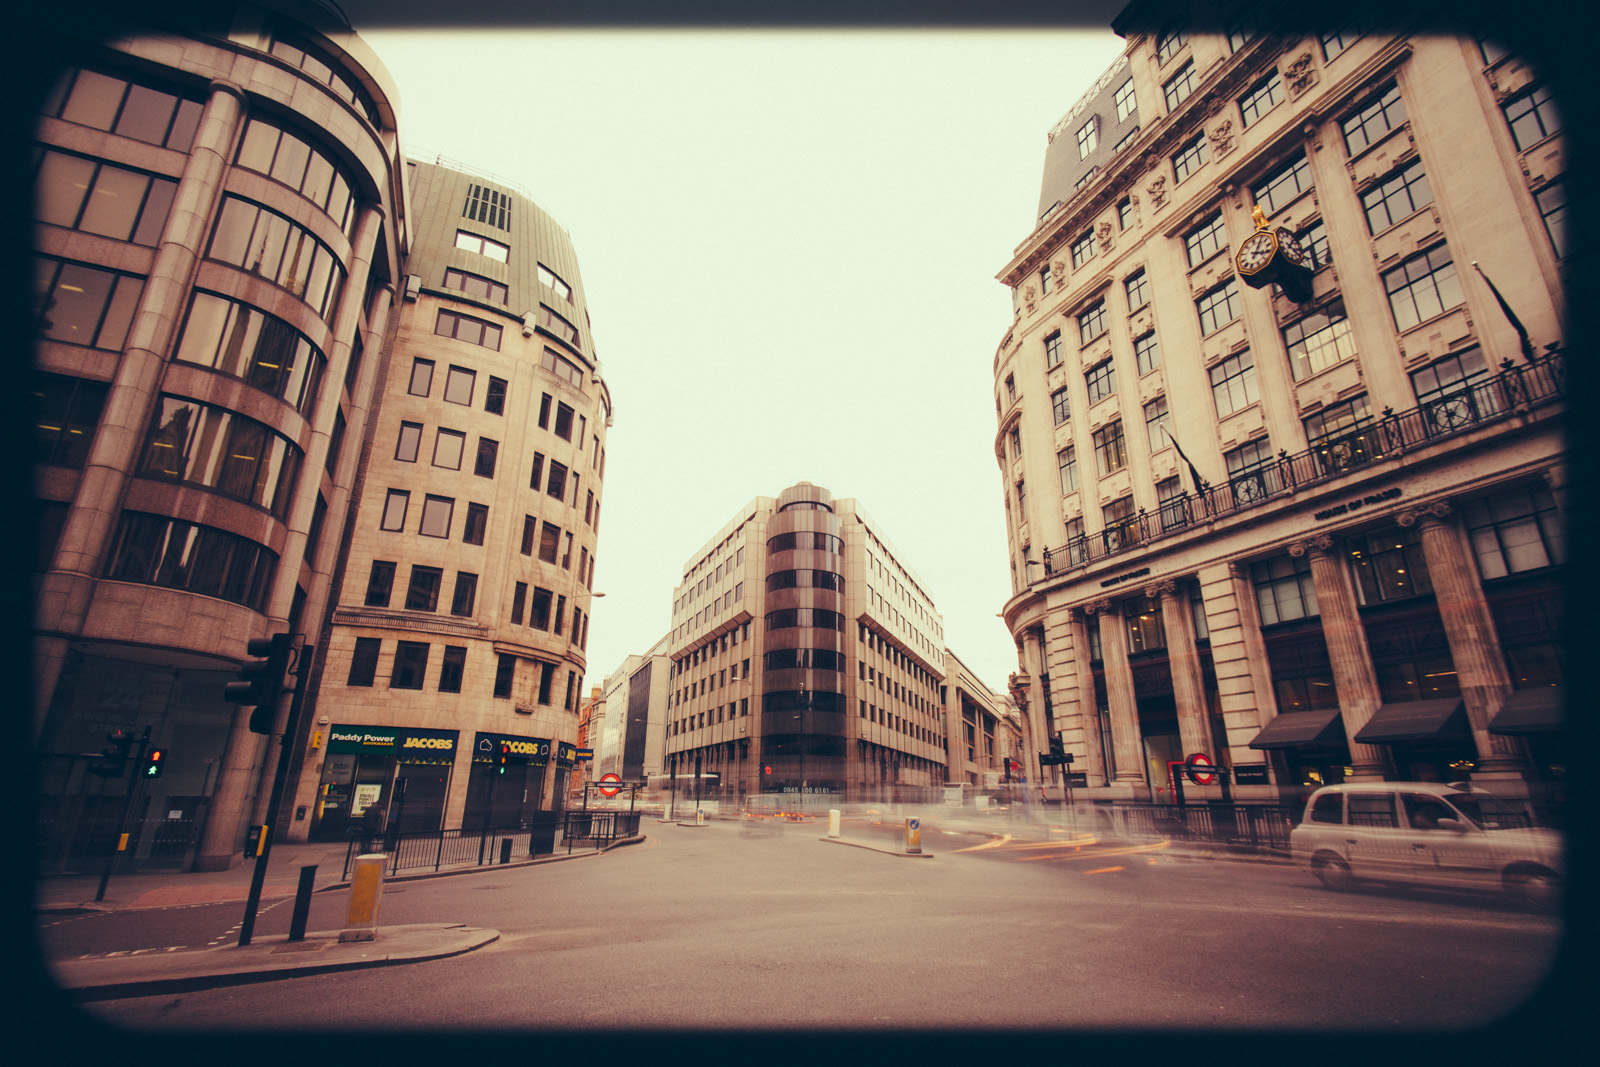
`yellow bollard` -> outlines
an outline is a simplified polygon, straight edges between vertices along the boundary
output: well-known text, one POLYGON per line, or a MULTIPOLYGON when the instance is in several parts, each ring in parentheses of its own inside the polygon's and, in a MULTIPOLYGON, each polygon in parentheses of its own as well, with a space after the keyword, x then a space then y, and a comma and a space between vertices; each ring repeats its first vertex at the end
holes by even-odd
POLYGON ((915 817, 907 817, 905 824, 906 844, 905 851, 909 854, 920 854, 922 850, 920 844, 920 819, 915 817))
POLYGON ((339 937, 341 943, 375 940, 379 909, 382 894, 384 866, 388 856, 381 854, 365 854, 357 857, 355 869, 351 882, 350 897, 346 924, 339 937))
POLYGON ((829 809, 828 837, 832 838, 836 838, 840 837, 841 813, 839 809, 829 809))

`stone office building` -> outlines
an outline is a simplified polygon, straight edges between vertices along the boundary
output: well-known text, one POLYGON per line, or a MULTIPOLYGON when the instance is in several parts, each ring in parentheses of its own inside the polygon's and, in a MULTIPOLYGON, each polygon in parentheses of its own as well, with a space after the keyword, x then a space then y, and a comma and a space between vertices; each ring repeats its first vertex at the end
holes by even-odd
MULTIPOLYGON (((1045 713, 1095 798, 1153 798, 1169 787, 1169 764, 1199 751, 1231 769, 1232 796, 1269 799, 1349 777, 1460 780, 1512 794, 1559 794, 1563 519, 1569 477, 1559 425, 1564 408, 1562 279, 1567 255, 1561 117, 1537 70, 1486 40, 1349 34, 1277 34, 1265 23, 1207 32, 1177 5, 1136 2, 1118 17, 1127 50, 1050 133, 1037 224, 999 276, 1015 293, 1015 321, 995 353, 996 455, 1005 488, 1014 591, 1004 615, 1020 646, 1022 699, 1045 713)), ((1188 786, 1188 797, 1222 797, 1222 786, 1188 786)))
POLYGON ((398 326, 374 400, 377 412, 362 450, 361 480, 345 538, 338 591, 308 712, 314 724, 297 778, 290 837, 339 838, 375 804, 399 832, 526 823, 530 811, 563 807, 575 758, 611 401, 599 371, 576 254, 565 230, 515 185, 449 166, 408 161, 412 234, 398 326))
POLYGON ((35 735, 44 871, 99 864, 115 839, 131 777, 100 778, 85 772, 113 729, 143 737, 166 754, 162 777, 142 783, 130 827, 137 862, 225 867, 236 860, 246 826, 262 817, 276 748, 248 729, 249 711, 223 702, 222 693, 251 637, 315 628, 324 613, 402 266, 405 218, 392 83, 360 39, 313 13, 296 20, 251 5, 218 5, 209 26, 85 44, 63 36, 39 44, 60 57, 34 136, 36 372, 30 382, 36 438, 35 735))

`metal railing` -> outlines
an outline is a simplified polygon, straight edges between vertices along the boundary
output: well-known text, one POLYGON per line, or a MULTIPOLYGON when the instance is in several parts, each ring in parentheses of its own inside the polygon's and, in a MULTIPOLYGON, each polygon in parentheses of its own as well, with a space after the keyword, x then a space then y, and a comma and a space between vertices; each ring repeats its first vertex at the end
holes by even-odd
POLYGON ((514 859, 523 859, 555 853, 558 831, 569 855, 575 843, 591 846, 597 851, 617 841, 639 835, 639 812, 571 811, 539 811, 518 824, 495 827, 352 836, 347 847, 342 879, 349 879, 356 855, 377 850, 386 854, 386 872, 392 874, 403 871, 487 866, 514 859))
POLYGON ((1289 832, 1298 822, 1303 809, 1301 805, 1227 804, 1208 803, 1183 805, 1110 805, 1096 808, 1096 814, 1114 832, 1131 836, 1158 836, 1176 840, 1197 840, 1287 851, 1289 847, 1289 832))
POLYGON ((1381 417, 1294 455, 1281 450, 1278 459, 1232 476, 1226 484, 1210 485, 1162 501, 1156 515, 1141 509, 1138 515, 1101 531, 1072 538, 1064 546, 1043 551, 1044 573, 1047 577, 1140 547, 1163 537, 1181 533, 1196 524, 1247 510, 1378 461, 1393 458, 1448 437, 1512 416, 1565 394, 1566 382, 1564 355, 1554 347, 1520 367, 1507 360, 1498 375, 1428 400, 1417 408, 1397 413, 1387 408, 1381 417))
POLYGON ((579 811, 568 810, 565 814, 563 825, 563 838, 569 855, 575 842, 586 842, 598 851, 610 843, 637 836, 642 812, 614 812, 601 810, 579 811))

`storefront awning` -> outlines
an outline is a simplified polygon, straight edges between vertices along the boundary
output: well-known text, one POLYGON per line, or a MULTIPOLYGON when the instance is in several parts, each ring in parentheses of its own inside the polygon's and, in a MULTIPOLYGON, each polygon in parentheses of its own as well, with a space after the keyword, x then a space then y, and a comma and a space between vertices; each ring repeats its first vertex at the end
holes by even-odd
POLYGON ((1370 744, 1389 744, 1401 742, 1430 740, 1448 732, 1466 734, 1463 700, 1458 697, 1441 699, 1395 702, 1380 706, 1369 721, 1353 736, 1356 742, 1370 744))
POLYGON ((1310 711, 1281 713, 1271 720, 1249 744, 1252 749, 1281 749, 1296 748, 1316 743, 1330 733, 1339 721, 1340 713, 1338 708, 1310 711))
POLYGON ((1489 732, 1501 734, 1523 734, 1547 732, 1562 729, 1564 694, 1561 686, 1548 686, 1535 689, 1515 690, 1508 695, 1500 710, 1491 720, 1488 726, 1489 732))

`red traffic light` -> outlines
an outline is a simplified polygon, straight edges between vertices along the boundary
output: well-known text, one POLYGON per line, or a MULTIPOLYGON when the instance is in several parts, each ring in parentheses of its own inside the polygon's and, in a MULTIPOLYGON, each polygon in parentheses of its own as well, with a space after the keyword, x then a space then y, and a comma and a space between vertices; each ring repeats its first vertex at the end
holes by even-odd
POLYGON ((144 771, 144 778, 153 779, 161 776, 164 759, 164 750, 158 748, 152 750, 147 756, 144 771))
POLYGON ((765 765, 763 769, 763 773, 769 775, 772 773, 772 767, 769 765, 765 765))

